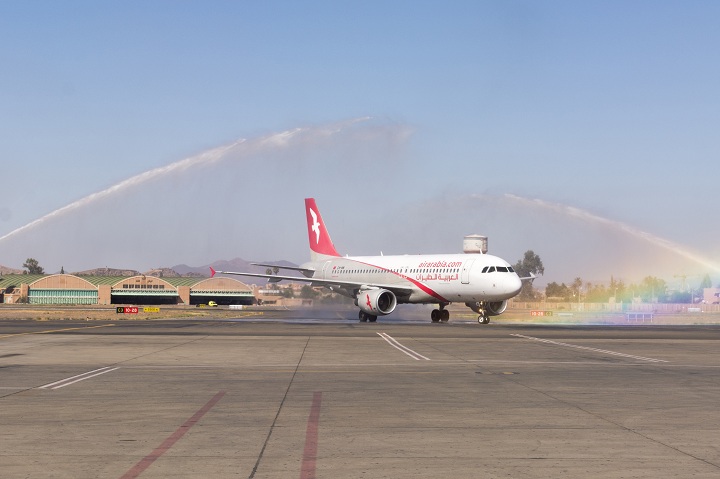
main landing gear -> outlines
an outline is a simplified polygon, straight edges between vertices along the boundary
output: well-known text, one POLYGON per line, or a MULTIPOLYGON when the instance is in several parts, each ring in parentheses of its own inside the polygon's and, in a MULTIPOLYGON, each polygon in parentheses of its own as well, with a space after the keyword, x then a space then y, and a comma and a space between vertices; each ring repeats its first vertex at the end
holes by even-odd
POLYGON ((359 311, 359 318, 360 322, 376 322, 377 320, 377 316, 368 314, 362 311, 359 311))
POLYGON ((442 322, 448 322, 450 317, 449 311, 445 309, 446 304, 442 303, 439 305, 439 309, 434 309, 431 313, 431 320, 433 323, 442 322))
POLYGON ((478 317, 478 323, 483 324, 487 324, 490 322, 490 318, 485 310, 481 310, 480 314, 478 317))

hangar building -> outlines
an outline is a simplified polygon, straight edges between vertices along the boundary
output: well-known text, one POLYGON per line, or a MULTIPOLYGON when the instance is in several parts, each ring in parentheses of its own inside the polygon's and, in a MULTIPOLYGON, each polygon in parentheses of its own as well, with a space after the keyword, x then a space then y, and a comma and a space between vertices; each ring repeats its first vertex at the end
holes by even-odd
POLYGON ((221 277, 210 278, 178 277, 161 278, 143 275, 128 277, 79 276, 67 274, 43 275, 6 275, 0 278, 0 303, 12 303, 92 305, 130 304, 141 305, 176 304, 196 305, 214 301, 223 305, 234 304, 250 305, 256 302, 252 289, 246 284, 233 278, 221 277))

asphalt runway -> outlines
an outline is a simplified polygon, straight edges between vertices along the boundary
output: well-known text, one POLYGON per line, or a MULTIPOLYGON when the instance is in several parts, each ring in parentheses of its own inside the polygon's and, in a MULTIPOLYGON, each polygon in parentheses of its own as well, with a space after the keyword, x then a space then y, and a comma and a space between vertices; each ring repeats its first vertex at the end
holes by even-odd
POLYGON ((360 324, 334 315, 286 312, 224 320, 88 321, 0 321, 0 476, 4 478, 199 478, 548 478, 567 477, 622 478, 720 478, 720 326, 660 326, 606 327, 490 324, 481 326, 472 321, 437 324, 410 318, 360 324))

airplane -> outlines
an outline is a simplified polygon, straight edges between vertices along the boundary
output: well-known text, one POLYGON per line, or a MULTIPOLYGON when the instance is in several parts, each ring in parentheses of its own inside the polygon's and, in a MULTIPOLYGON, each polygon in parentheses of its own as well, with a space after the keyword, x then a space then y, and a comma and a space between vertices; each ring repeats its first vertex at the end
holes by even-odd
POLYGON ((224 274, 266 278, 274 283, 284 280, 309 282, 311 286, 321 286, 353 299, 359 310, 360 322, 376 322, 378 316, 389 315, 401 303, 426 304, 439 304, 431 313, 431 322, 446 322, 451 318, 446 306, 453 302, 462 302, 479 315, 477 319, 480 324, 489 324, 490 317, 502 314, 506 309, 508 300, 520 292, 523 280, 531 280, 535 277, 521 278, 504 259, 484 253, 360 256, 342 256, 337 252, 318 209, 314 198, 305 198, 305 204, 311 261, 295 267, 258 263, 253 265, 296 271, 304 276, 217 271, 210 267, 211 275, 224 274))

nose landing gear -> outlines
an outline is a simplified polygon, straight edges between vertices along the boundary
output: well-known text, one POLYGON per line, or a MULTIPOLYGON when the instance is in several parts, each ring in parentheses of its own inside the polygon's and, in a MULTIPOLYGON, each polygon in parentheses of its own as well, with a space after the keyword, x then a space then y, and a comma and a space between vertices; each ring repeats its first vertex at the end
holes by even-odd
POLYGON ((490 316, 486 307, 486 303, 482 301, 480 302, 469 302, 465 303, 470 309, 479 314, 477 320, 479 324, 488 324, 490 321, 490 316))

